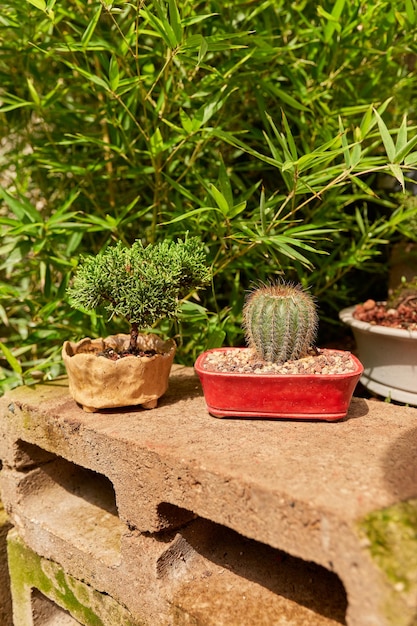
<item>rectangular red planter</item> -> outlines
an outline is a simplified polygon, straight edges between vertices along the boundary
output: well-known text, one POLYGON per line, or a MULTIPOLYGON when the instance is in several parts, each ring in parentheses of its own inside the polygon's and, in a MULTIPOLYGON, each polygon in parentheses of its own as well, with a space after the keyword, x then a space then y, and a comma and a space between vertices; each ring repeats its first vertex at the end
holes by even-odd
MULTIPOLYGON (((281 418, 334 421, 345 417, 356 385, 363 371, 363 366, 353 354, 351 357, 356 367, 354 371, 340 374, 293 374, 261 374, 211 371, 204 368, 204 362, 209 351, 200 355, 195 364, 195 369, 200 379, 208 410, 215 417, 281 418)), ((231 348, 221 348, 217 350, 231 350, 231 348)), ((233 350, 243 350, 246 348, 233 348, 233 350)))

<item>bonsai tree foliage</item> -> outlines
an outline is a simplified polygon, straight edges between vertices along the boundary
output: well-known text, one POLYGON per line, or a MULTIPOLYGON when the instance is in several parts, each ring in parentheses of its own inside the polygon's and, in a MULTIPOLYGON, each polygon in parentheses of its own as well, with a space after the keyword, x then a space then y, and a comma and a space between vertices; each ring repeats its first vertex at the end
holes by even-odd
POLYGON ((92 310, 103 304, 111 317, 115 315, 125 318, 130 323, 130 339, 129 352, 135 353, 139 330, 150 326, 162 318, 178 318, 180 301, 194 289, 204 286, 210 281, 211 273, 206 264, 205 254, 203 245, 197 237, 175 241, 165 241, 145 247, 140 240, 135 241, 132 246, 126 247, 120 242, 107 248, 96 256, 83 257, 72 284, 67 291, 70 303, 74 308, 92 310))
POLYGON ((314 298, 298 284, 279 282, 274 284, 264 285, 253 290, 247 297, 243 311, 243 323, 248 347, 255 351, 259 359, 280 364, 286 361, 306 357, 315 340, 318 323, 318 317, 314 298))

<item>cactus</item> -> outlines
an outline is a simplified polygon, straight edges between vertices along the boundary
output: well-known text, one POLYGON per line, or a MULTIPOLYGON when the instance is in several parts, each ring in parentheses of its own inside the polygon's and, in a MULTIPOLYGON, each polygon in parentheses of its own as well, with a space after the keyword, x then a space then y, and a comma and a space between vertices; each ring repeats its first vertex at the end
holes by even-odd
POLYGON ((248 347, 255 350, 257 357, 265 361, 280 363, 290 360, 302 358, 307 355, 315 340, 318 322, 316 307, 313 297, 300 286, 281 282, 273 284, 260 286, 254 290, 247 296, 243 311, 243 323, 248 347))

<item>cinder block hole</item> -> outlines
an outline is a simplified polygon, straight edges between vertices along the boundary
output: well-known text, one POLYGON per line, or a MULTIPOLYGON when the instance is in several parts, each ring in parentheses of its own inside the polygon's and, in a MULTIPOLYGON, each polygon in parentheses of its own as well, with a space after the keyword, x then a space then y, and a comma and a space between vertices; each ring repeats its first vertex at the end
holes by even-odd
POLYGON ((35 445, 29 443, 19 439, 15 445, 14 456, 14 464, 16 468, 21 471, 29 470, 33 468, 56 458, 53 454, 35 445))
POLYGON ((31 600, 32 616, 33 626, 79 626, 81 623, 74 618, 65 610, 56 604, 38 590, 34 588, 32 589, 31 600))
MULTIPOLYGON (((21 494, 24 498, 23 506, 27 515, 37 519, 51 532, 83 551, 103 560, 107 565, 114 565, 120 562, 120 551, 121 535, 125 528, 118 516, 114 489, 110 480, 105 476, 48 453, 48 461, 44 462, 25 474, 25 480, 21 482, 20 488, 21 494)), ((36 446, 26 446, 25 453, 35 459, 43 458, 41 449, 36 446)))
MULTIPOLYGON (((242 602, 242 592, 236 594, 235 600, 230 599, 230 603, 241 603, 243 611, 252 593, 255 602, 260 602, 258 595, 263 593, 265 603, 274 602, 271 592, 288 601, 291 606, 300 606, 324 618, 323 623, 346 624, 347 596, 340 578, 333 572, 312 562, 308 562, 262 543, 245 537, 228 528, 205 519, 199 518, 181 529, 181 534, 186 541, 197 553, 215 565, 220 578, 227 585, 225 573, 243 582, 241 587, 239 583, 236 588, 245 589, 246 600, 242 602)), ((231 579, 228 583, 232 589, 235 584, 231 579)), ((210 581, 211 575, 205 580, 210 581)), ((322 623, 320 618, 316 623, 322 623)))
POLYGON ((193 512, 167 502, 162 502, 158 504, 157 511, 161 529, 174 529, 179 528, 197 517, 193 512))

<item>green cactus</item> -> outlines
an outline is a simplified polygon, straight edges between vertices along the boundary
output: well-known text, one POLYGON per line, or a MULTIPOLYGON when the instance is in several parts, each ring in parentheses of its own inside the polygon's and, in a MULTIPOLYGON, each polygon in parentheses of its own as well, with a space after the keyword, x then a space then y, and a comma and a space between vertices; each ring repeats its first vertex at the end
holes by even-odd
POLYGON ((247 296, 243 312, 243 323, 248 347, 254 349, 258 358, 268 362, 283 363, 289 360, 298 359, 307 355, 315 340, 318 323, 318 317, 315 303, 313 297, 298 284, 294 285, 283 282, 273 284, 264 285, 254 290, 247 296))

